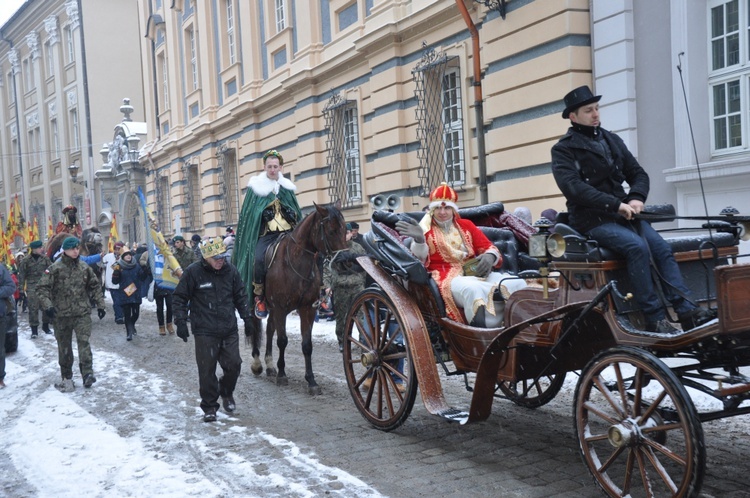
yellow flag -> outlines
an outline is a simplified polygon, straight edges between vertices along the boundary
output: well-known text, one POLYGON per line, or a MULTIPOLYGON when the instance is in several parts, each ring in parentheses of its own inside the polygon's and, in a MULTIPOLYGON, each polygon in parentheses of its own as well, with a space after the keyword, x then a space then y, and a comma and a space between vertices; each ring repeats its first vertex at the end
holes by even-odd
POLYGON ((48 216, 47 233, 47 240, 49 241, 54 235, 52 220, 51 216, 48 216))
POLYGON ((112 215, 112 222, 110 228, 110 234, 108 242, 108 252, 114 252, 114 245, 117 241, 119 239, 119 235, 117 230, 116 219, 116 215, 114 212, 112 215))

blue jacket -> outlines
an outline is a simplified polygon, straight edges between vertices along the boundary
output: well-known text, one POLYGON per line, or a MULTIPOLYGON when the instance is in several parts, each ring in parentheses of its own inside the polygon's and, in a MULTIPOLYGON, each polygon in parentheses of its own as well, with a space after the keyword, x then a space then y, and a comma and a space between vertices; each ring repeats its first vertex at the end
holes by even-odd
POLYGON ((119 289, 123 291, 121 298, 120 304, 141 304, 142 300, 143 292, 147 290, 149 283, 147 271, 134 260, 129 265, 120 260, 116 263, 117 268, 113 271, 112 279, 113 283, 119 285, 119 289), (126 290, 131 284, 135 286, 136 290, 128 297, 126 290))

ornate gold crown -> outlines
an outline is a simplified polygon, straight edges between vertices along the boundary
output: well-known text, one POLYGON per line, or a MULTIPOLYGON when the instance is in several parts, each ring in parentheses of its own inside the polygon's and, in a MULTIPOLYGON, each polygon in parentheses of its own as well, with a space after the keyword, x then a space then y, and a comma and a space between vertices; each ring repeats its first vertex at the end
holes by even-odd
POLYGON ((216 257, 224 255, 226 252, 226 246, 221 238, 210 238, 200 242, 200 249, 201 253, 204 258, 216 257))

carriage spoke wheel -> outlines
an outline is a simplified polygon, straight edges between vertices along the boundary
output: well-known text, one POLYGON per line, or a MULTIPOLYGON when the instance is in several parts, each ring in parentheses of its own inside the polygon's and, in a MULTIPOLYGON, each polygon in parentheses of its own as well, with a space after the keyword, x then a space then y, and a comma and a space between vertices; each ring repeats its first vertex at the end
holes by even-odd
POLYGON ((518 405, 531 409, 535 409, 548 403, 558 394, 562 387, 565 380, 566 374, 562 373, 560 374, 548 374, 537 378, 514 381, 506 381, 499 383, 498 387, 503 394, 509 399, 518 405))
POLYGON ((600 487, 611 496, 653 497, 672 496, 696 496, 701 487, 705 465, 705 453, 701 423, 696 410, 684 387, 674 373, 660 360, 652 354, 638 348, 618 347, 603 352, 590 361, 582 374, 576 387, 574 411, 575 426, 582 457, 600 487))
POLYGON ((416 399, 417 381, 406 337, 403 331, 402 322, 390 300, 379 288, 369 288, 358 295, 351 308, 347 320, 343 357, 346 378, 352 398, 361 414, 376 428, 387 431, 397 428, 408 418, 416 399))

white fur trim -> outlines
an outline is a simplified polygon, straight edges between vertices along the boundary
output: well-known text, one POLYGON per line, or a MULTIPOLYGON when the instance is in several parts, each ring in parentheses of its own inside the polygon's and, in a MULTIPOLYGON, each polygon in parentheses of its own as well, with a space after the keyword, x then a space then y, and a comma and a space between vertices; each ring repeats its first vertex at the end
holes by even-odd
POLYGON ((431 202, 429 205, 429 210, 431 211, 444 204, 451 207, 455 210, 458 211, 458 207, 454 202, 447 200, 438 200, 431 202))
POLYGON ((265 197, 272 193, 278 193, 279 187, 280 186, 288 190, 296 191, 296 186, 288 179, 286 177, 280 176, 280 180, 276 181, 269 179, 265 172, 261 172, 261 173, 250 178, 248 182, 248 186, 254 193, 260 197, 265 197))
POLYGON ((414 255, 422 261, 422 262, 426 261, 429 254, 429 248, 426 242, 422 243, 412 242, 410 249, 414 255))

